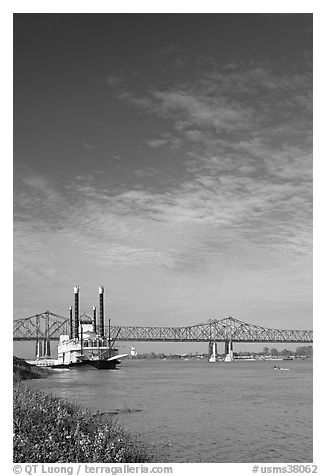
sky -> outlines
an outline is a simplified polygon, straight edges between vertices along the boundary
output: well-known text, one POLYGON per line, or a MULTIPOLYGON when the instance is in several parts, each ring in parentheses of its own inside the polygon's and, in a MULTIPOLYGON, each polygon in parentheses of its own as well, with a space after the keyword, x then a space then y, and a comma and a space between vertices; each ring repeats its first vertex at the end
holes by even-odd
POLYGON ((113 325, 181 326, 229 316, 264 327, 298 329, 312 329, 312 14, 55 14, 14 14, 14 320, 49 310, 67 317, 69 306, 73 304, 73 285, 80 285, 81 312, 91 313, 92 306, 98 304, 98 286, 104 284, 106 317, 110 317, 113 325))

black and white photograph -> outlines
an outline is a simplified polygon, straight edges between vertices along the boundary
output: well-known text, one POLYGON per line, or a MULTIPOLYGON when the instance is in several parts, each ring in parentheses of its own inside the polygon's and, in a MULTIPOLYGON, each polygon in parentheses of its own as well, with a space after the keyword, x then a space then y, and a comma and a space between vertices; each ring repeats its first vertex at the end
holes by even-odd
POLYGON ((177 473, 173 463, 246 463, 249 474, 267 473, 273 467, 296 473, 317 472, 313 446, 313 13, 127 13, 13 12, 13 455, 14 471, 18 474, 25 464, 47 464, 54 474, 68 472, 71 463, 100 464, 112 474, 134 472, 177 473))

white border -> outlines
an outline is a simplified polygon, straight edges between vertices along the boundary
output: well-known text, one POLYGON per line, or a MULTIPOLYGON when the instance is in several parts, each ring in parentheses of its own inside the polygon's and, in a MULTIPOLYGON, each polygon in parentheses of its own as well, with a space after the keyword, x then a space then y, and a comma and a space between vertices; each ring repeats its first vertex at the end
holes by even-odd
MULTIPOLYGON (((326 28, 326 19, 324 13, 324 3, 320 1, 283 1, 277 0, 272 2, 242 1, 215 2, 203 0, 197 3, 186 1, 165 2, 161 4, 145 1, 114 2, 98 0, 88 1, 52 0, 34 1, 6 1, 2 3, 0 19, 1 43, 1 57, 3 61, 1 85, 2 99, 1 130, 5 145, 1 162, 1 217, 2 231, 1 262, 2 266, 1 283, 2 325, 2 335, 6 343, 1 349, 3 362, 2 371, 5 375, 3 385, 2 400, 3 414, 8 416, 1 433, 1 446, 9 470, 8 474, 12 474, 12 422, 11 415, 12 401, 12 345, 11 341, 12 327, 12 168, 12 13, 19 13, 148 13, 291 13, 314 13, 314 198, 314 422, 314 461, 318 466, 318 474, 326 474, 325 465, 323 427, 325 421, 324 388, 325 371, 323 367, 325 358, 324 345, 326 312, 325 305, 324 249, 326 244, 325 223, 325 154, 323 154, 323 138, 325 134, 325 123, 324 114, 326 77, 324 73, 325 55, 324 47, 325 43, 324 32, 326 28)), ((237 474, 242 475, 251 474, 252 464, 208 464, 174 465, 175 469, 174 474, 189 474, 189 470, 215 475, 218 470, 222 475, 237 474)))

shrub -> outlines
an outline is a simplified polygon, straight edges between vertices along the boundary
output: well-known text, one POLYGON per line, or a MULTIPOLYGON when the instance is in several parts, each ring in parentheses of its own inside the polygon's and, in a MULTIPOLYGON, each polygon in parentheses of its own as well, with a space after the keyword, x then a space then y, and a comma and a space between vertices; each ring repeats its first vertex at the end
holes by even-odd
POLYGON ((76 462, 108 463, 135 462, 150 462, 152 457, 147 449, 133 437, 129 435, 108 416, 97 413, 95 415, 89 410, 56 396, 46 394, 42 392, 33 390, 22 383, 17 383, 14 387, 14 463, 36 462, 61 462, 65 463, 76 462))
POLYGON ((44 378, 48 377, 52 373, 53 373, 52 369, 46 368, 37 367, 36 365, 32 365, 28 363, 24 360, 13 356, 13 376, 14 382, 27 379, 33 379, 44 378))

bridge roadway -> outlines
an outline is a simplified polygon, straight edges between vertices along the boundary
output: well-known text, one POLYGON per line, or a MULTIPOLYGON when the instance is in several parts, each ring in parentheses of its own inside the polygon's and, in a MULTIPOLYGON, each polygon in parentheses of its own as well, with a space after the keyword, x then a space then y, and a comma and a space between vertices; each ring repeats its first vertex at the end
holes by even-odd
MULTIPOLYGON (((306 343, 313 343, 313 330, 298 330, 272 329, 244 322, 231 317, 220 319, 211 319, 205 323, 180 327, 110 326, 110 336, 112 340, 121 341, 176 342, 233 342, 306 343)), ((69 334, 69 319, 46 310, 44 313, 38 314, 22 319, 15 320, 13 327, 13 341, 59 340, 59 336, 63 334, 69 334)), ((106 326, 106 335, 109 331, 106 326)))

